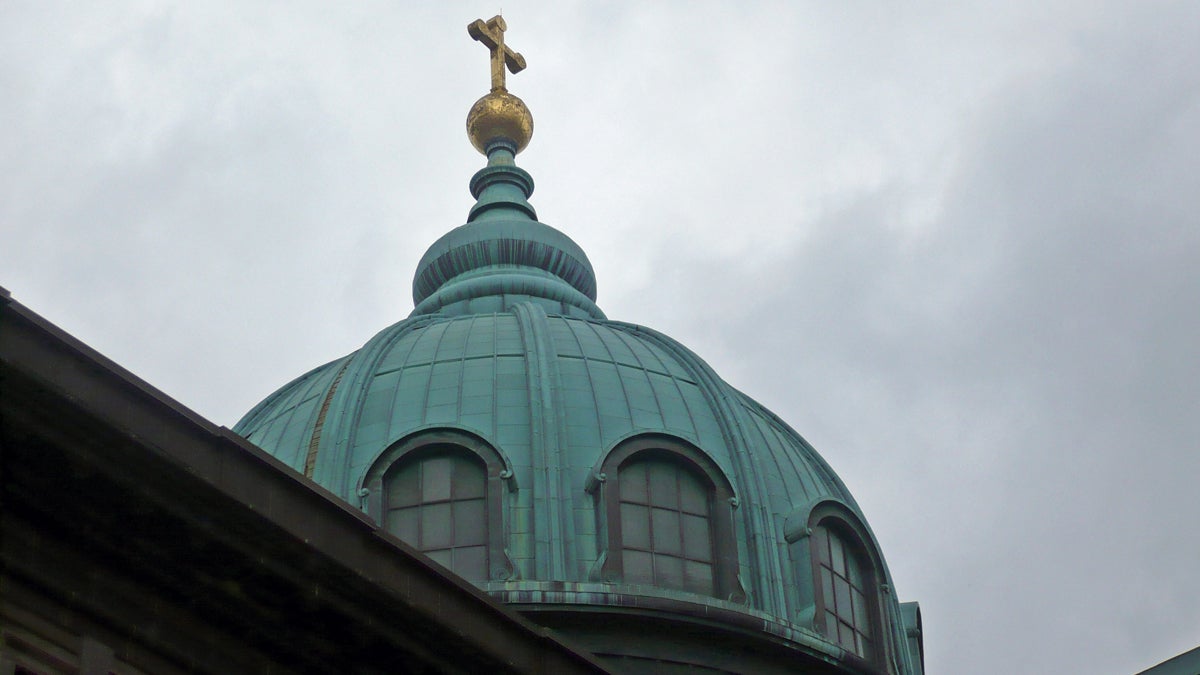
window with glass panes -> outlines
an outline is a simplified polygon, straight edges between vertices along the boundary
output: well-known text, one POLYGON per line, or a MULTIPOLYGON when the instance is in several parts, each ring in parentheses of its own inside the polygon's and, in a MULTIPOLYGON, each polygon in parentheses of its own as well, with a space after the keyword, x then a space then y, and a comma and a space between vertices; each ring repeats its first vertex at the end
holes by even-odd
POLYGON ((625 583, 640 583, 710 595, 715 591, 710 489, 702 478, 678 462, 654 458, 631 461, 620 468, 619 477, 621 549, 623 574, 625 583))
POLYGON ((488 553, 487 475, 484 463, 468 451, 442 447, 432 451, 414 453, 404 458, 388 472, 385 483, 386 499, 385 526, 387 530, 461 576, 475 581, 487 579, 488 553))
POLYGON ((872 605, 874 601, 866 571, 860 557, 835 530, 820 525, 813 530, 813 545, 820 585, 820 599, 824 614, 825 637, 864 659, 873 659, 874 630, 872 605))

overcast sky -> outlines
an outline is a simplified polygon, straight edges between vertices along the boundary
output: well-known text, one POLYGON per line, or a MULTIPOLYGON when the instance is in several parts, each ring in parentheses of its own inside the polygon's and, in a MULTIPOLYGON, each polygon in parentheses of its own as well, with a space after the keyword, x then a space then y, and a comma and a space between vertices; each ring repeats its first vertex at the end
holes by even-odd
MULTIPOLYGON (((1200 272, 1200 2, 817 2, 539 3, 503 2, 509 42, 530 64, 508 84, 534 111, 536 135, 518 161, 538 182, 532 199, 541 220, 566 232, 590 254, 608 317, 654 326, 693 348, 732 384, 776 411, 820 450, 856 495, 882 544, 901 599, 922 603, 929 673, 1132 673, 1200 644, 1200 272)), ((465 111, 488 87, 487 51, 465 34, 468 21, 493 16, 498 5, 385 2, 67 3, 0 1, 0 283, 20 301, 215 423, 231 426, 260 399, 302 372, 348 352, 411 311, 411 275, 426 246, 467 217, 467 179, 484 162, 464 137, 465 111)))

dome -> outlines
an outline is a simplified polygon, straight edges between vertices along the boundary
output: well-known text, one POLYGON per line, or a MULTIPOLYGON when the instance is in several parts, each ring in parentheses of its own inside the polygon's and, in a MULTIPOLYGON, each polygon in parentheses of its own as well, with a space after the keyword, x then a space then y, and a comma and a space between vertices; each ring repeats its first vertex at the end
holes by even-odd
MULTIPOLYGON (((743 629, 749 621, 777 643, 803 645, 820 659, 845 659, 845 650, 811 632, 816 592, 808 571, 813 562, 807 541, 813 512, 828 509, 857 530, 872 559, 879 550, 851 494, 820 455, 781 419, 722 380, 703 360, 677 341, 649 328, 602 318, 583 290, 563 279, 590 269, 584 256, 533 256, 540 260, 570 261, 559 270, 522 271, 516 256, 503 263, 486 254, 461 256, 501 270, 489 276, 474 268, 446 266, 438 287, 429 282, 433 262, 470 246, 526 252, 551 240, 559 251, 579 251, 566 236, 538 222, 514 228, 509 220, 496 220, 485 237, 463 225, 438 241, 421 262, 413 287, 418 306, 431 307, 381 331, 357 351, 303 375, 262 401, 234 430, 353 505, 371 513, 372 494, 383 486, 375 473, 390 461, 389 452, 430 434, 455 435, 495 452, 504 485, 501 524, 505 537, 485 579, 472 579, 494 595, 516 605, 550 607, 572 619, 580 607, 624 607, 634 598, 657 614, 674 603, 685 616, 722 615, 743 629), (611 477, 605 461, 622 447, 639 442, 687 449, 712 461, 709 471, 728 483, 724 507, 730 514, 734 563, 720 596, 638 584, 625 586, 605 572, 607 542, 596 502, 611 477), (506 237, 530 237, 517 246, 506 246, 506 237)), ((898 603, 886 596, 881 601, 896 630, 904 624, 898 603)))
POLYGON ((914 603, 899 604, 879 546, 850 492, 820 455, 784 421, 728 384, 686 346, 650 328, 608 319, 596 304, 596 277, 584 252, 565 234, 540 222, 528 202, 534 181, 513 163, 517 147, 501 139, 487 145, 488 165, 470 181, 475 203, 466 222, 431 245, 413 277, 414 313, 375 335, 361 349, 302 375, 259 403, 233 429, 379 522, 379 526, 538 622, 569 634, 579 644, 633 672, 921 672, 919 614, 914 603))

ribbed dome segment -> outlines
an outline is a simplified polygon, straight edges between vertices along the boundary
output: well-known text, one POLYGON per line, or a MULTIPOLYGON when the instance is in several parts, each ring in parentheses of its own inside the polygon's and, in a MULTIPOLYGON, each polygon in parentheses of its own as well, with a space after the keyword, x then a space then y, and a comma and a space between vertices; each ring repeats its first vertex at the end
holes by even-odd
MULTIPOLYGON (((797 571, 799 544, 787 544, 784 537, 803 529, 809 505, 835 502, 866 524, 846 486, 814 449, 782 420, 723 381, 704 361, 675 340, 639 325, 547 313, 538 302, 526 301, 503 312, 414 316, 382 331, 354 353, 307 373, 266 399, 237 424, 234 430, 355 506, 366 508, 366 476, 387 449, 412 435, 438 429, 453 429, 492 444, 512 471, 511 534, 504 547, 513 567, 513 578, 484 586, 500 598, 538 597, 553 590, 562 603, 620 604, 630 597, 685 598, 696 610, 760 624, 763 630, 826 659, 839 659, 837 650, 806 631, 813 612, 812 588, 797 571), (598 479, 597 466, 615 446, 643 435, 678 439, 700 449, 729 480, 735 497, 737 576, 745 591, 743 604, 596 581, 603 560, 589 483, 598 479)), ((884 596, 880 607, 893 630, 901 630, 900 608, 893 596, 884 596)), ((890 584, 886 567, 880 558, 880 582, 890 584)), ((865 525, 867 547, 879 550, 865 525)))
POLYGON ((414 315, 433 314, 450 315, 502 311, 516 302, 534 300, 552 312, 595 318, 605 317, 596 305, 596 279, 590 263, 582 249, 563 233, 536 220, 536 213, 527 200, 533 190, 533 179, 513 163, 512 147, 500 142, 490 146, 489 165, 477 173, 471 181, 471 190, 477 201, 469 214, 468 223, 442 236, 427 251, 419 262, 413 283, 414 315))
MULTIPOLYGON (((667 434, 701 447, 732 481, 748 534, 738 545, 776 538, 790 509, 825 497, 855 506, 852 496, 822 458, 786 424, 719 378, 706 363, 677 341, 638 325, 546 314, 537 303, 524 302, 505 312, 451 317, 414 317, 383 330, 356 352, 302 376, 264 401, 234 428, 239 433, 355 505, 367 469, 386 448, 415 430, 439 427, 459 429, 493 442, 515 467, 525 495, 558 494, 557 500, 543 501, 545 523, 574 521, 584 483, 605 452, 623 439, 641 433, 667 434), (547 469, 561 478, 557 488, 542 483, 547 469)), ((556 539, 545 534, 513 544, 521 578, 587 581, 587 569, 597 561, 593 531, 576 531, 572 537, 556 539)), ((773 546, 754 554, 743 549, 741 574, 757 608, 782 618, 793 614, 780 590, 791 574, 773 546)), ((586 518, 575 527, 592 527, 586 518)))
POLYGON ((517 466, 531 466, 530 448, 553 442, 565 465, 581 470, 580 483, 605 449, 638 432, 668 433, 710 451, 716 464, 735 478, 739 494, 757 493, 751 474, 768 481, 765 492, 799 504, 823 495, 852 500, 830 468, 810 446, 778 419, 722 381, 702 360, 677 342, 644 327, 612 321, 601 322, 549 315, 532 303, 522 303, 509 312, 440 319, 429 317, 410 319, 382 331, 357 352, 312 371, 277 392, 238 423, 236 430, 301 471, 309 449, 320 459, 309 471, 319 482, 350 500, 361 478, 354 471, 371 463, 383 448, 413 430, 443 423, 497 441, 517 466), (330 410, 355 413, 322 420, 320 410, 330 398, 330 410), (729 439, 735 424, 737 443, 729 439), (761 467, 751 472, 748 462, 761 467))

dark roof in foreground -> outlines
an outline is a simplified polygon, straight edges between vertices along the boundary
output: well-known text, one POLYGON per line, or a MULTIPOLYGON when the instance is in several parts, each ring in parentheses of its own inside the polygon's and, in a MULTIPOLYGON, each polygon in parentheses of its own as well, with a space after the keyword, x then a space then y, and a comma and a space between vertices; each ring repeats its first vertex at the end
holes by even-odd
POLYGON ((1200 675, 1200 646, 1138 673, 1138 675, 1200 675))
POLYGON ((0 427, 3 536, 0 540, 0 616, 9 648, 20 649, 24 634, 84 636, 84 647, 72 658, 68 644, 59 659, 108 658, 151 672, 463 672, 606 673, 594 658, 497 603, 387 533, 362 514, 227 429, 213 425, 15 301, 0 288, 0 427), (108 651, 86 647, 99 641, 108 651))

